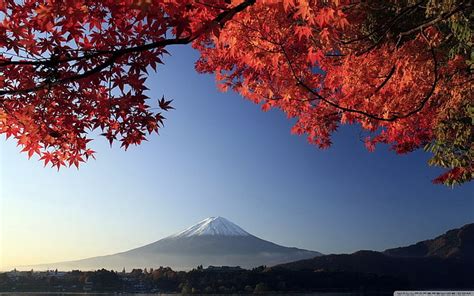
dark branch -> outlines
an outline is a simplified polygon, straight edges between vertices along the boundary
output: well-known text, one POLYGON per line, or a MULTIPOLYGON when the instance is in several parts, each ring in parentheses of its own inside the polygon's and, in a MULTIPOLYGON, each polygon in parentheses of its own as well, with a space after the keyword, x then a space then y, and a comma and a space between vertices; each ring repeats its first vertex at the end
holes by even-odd
MULTIPOLYGON (((434 69, 434 77, 433 82, 429 91, 421 101, 419 105, 414 109, 402 115, 393 115, 389 117, 384 117, 377 114, 368 113, 368 112, 361 110, 354 109, 349 107, 342 106, 326 98, 314 90, 302 81, 302 80, 296 73, 290 59, 282 44, 281 46, 282 51, 289 66, 293 76, 296 80, 298 84, 313 95, 316 97, 310 100, 318 100, 322 101, 335 108, 343 112, 354 113, 362 115, 375 120, 392 122, 401 119, 406 118, 422 110, 426 104, 433 94, 438 83, 439 78, 438 71, 438 65, 436 55, 433 48, 431 46, 431 52, 433 59, 434 69)), ((391 75, 389 74, 387 79, 379 88, 383 87, 388 80, 390 79, 391 75)), ((393 71, 395 70, 393 67, 393 71)))
POLYGON ((382 83, 378 86, 374 92, 374 94, 380 91, 388 82, 391 78, 395 72, 396 68, 395 64, 391 69, 387 76, 382 83))
POLYGON ((240 4, 217 15, 213 20, 206 24, 192 36, 182 38, 166 39, 147 44, 131 47, 113 50, 97 50, 92 53, 83 55, 79 57, 68 57, 60 58, 53 56, 49 59, 34 61, 4 61, 0 62, 0 67, 11 65, 31 65, 56 66, 62 63, 81 60, 88 60, 94 58, 109 56, 106 61, 89 70, 79 74, 52 81, 49 81, 27 89, 9 90, 0 90, 0 96, 8 95, 23 94, 36 91, 60 84, 73 82, 90 76, 98 73, 109 66, 113 65, 116 60, 121 57, 128 54, 146 51, 158 48, 162 48, 169 45, 188 44, 195 40, 206 33, 216 25, 223 27, 227 21, 231 19, 236 14, 242 11, 249 6, 254 4, 257 0, 245 0, 240 4))
POLYGON ((417 9, 424 1, 424 0, 421 1, 413 5, 406 8, 390 20, 375 30, 374 30, 367 34, 354 39, 348 40, 341 40, 341 43, 345 45, 360 41, 362 41, 368 39, 374 35, 380 32, 384 32, 381 34, 384 35, 406 14, 412 11, 417 9))
POLYGON ((469 5, 463 5, 463 3, 462 3, 450 11, 444 13, 433 19, 427 21, 417 26, 405 31, 400 33, 398 36, 401 38, 408 35, 412 34, 416 32, 421 31, 425 28, 433 25, 448 18, 458 12, 463 10, 466 6, 468 7, 469 5))

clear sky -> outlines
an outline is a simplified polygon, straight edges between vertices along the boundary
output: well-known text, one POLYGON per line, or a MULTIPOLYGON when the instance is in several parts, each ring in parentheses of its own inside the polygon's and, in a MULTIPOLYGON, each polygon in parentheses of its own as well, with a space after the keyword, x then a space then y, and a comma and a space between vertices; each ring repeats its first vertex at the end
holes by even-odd
POLYGON ((152 136, 147 143, 124 152, 116 145, 111 149, 103 138, 93 142, 98 157, 79 168, 51 169, 21 153, 12 140, 0 140, 0 270, 13 266, 62 261, 118 252, 146 244, 181 230, 209 216, 224 216, 254 235, 280 244, 316 250, 325 253, 352 252, 361 249, 381 250, 433 237, 445 231, 474 221, 474 183, 452 189, 429 182, 441 171, 426 165, 429 155, 421 151, 399 157, 381 145, 374 153, 369 153, 359 139, 359 131, 353 127, 343 128, 334 135, 334 147, 324 151, 310 145, 303 137, 290 135, 291 122, 278 111, 263 113, 259 107, 232 93, 221 93, 216 90, 213 76, 195 74, 193 65, 198 55, 188 47, 175 47, 157 74, 152 74, 148 84, 151 96, 172 98, 176 109, 166 114, 167 120, 159 136, 152 136))

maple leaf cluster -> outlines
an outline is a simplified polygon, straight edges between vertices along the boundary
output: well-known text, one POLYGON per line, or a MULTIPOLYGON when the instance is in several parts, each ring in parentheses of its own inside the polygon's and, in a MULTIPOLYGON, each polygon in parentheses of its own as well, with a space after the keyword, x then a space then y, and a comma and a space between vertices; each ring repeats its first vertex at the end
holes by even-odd
MULTIPOLYGON (((282 110, 288 117, 297 119, 292 133, 307 135, 309 142, 323 148, 331 146, 331 135, 342 124, 358 124, 365 132, 366 147, 372 151, 378 143, 389 144, 396 153, 407 153, 435 142, 441 137, 439 126, 446 122, 448 110, 468 105, 473 106, 472 93, 473 88, 472 69, 466 61, 472 56, 472 49, 452 55, 448 50, 455 45, 448 24, 466 16, 472 17, 472 5, 462 1, 452 1, 434 13, 432 1, 423 1, 413 4, 403 1, 355 3, 351 1, 284 1, 260 1, 228 23, 218 35, 208 35, 193 44, 202 53, 196 70, 206 73, 214 73, 221 90, 232 89, 261 106, 264 111, 274 108, 282 110), (431 9, 428 15, 424 5, 431 9)), ((452 185, 472 180, 474 171, 472 122, 468 121, 456 135, 463 135, 463 160, 442 165, 449 170, 435 181, 452 185)), ((452 150, 436 150, 444 155, 452 150)), ((449 142, 460 141, 451 136, 449 142)), ((436 165, 440 162, 430 161, 436 165)))
MULTIPOLYGON (((206 5, 196 5, 194 1, 106 0, 102 1, 80 0, 29 0, 23 1, 1 0, 0 11, 0 133, 15 139, 29 157, 37 153, 46 164, 58 167, 65 165, 76 165, 94 155, 94 151, 88 148, 89 134, 98 128, 109 142, 120 141, 123 148, 142 143, 147 134, 157 132, 163 124, 164 116, 157 110, 166 111, 173 108, 164 97, 153 106, 147 94, 146 80, 150 69, 156 70, 168 45, 188 43, 208 29, 216 17, 220 16, 219 11, 206 5)), ((215 1, 215 5, 228 6, 223 1, 215 1)))
POLYGON ((119 0, 26 0, 19 3, 13 0, 2 0, 0 7, 0 132, 13 137, 28 155, 39 154, 44 161, 58 167, 65 164, 77 165, 95 153, 88 148, 89 134, 97 128, 111 142, 120 141, 123 147, 141 143, 148 133, 157 132, 163 124, 162 112, 172 109, 170 102, 163 98, 152 107, 147 94, 146 79, 150 69, 155 70, 168 46, 191 43, 201 54, 196 66, 197 72, 214 73, 221 90, 231 89, 257 104, 265 111, 274 108, 282 110, 289 118, 297 118, 292 133, 306 135, 310 143, 325 149, 331 145, 331 135, 342 124, 357 124, 365 131, 367 148, 373 150, 378 143, 388 144, 398 153, 406 153, 424 147, 435 153, 432 163, 449 169, 436 182, 455 184, 471 180, 474 172, 472 157, 472 123, 455 125, 456 134, 448 136, 456 122, 464 120, 472 106, 473 69, 472 36, 472 2, 465 0, 444 1, 432 0, 363 1, 337 0, 119 0))

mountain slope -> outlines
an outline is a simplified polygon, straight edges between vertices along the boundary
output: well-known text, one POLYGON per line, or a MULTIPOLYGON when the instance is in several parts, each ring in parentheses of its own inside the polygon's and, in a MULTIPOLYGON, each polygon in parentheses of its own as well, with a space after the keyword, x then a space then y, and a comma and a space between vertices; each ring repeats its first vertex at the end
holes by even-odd
POLYGON ((168 266, 178 270, 186 270, 201 265, 205 266, 212 265, 220 266, 224 265, 248 268, 264 265, 269 266, 286 262, 314 257, 322 254, 317 252, 281 246, 259 238, 250 234, 235 224, 222 217, 210 217, 183 231, 147 245, 124 252, 112 255, 96 257, 81 260, 36 266, 35 269, 56 268, 63 270, 79 269, 88 270, 102 268, 120 270, 124 267, 129 270, 133 268, 168 266))
POLYGON ((210 217, 188 228, 183 231, 171 236, 177 238, 199 236, 211 235, 230 236, 249 236, 250 234, 235 224, 224 218, 219 216, 217 217, 210 217))
POLYGON ((474 253, 474 224, 468 224, 459 229, 451 230, 432 240, 423 241, 410 246, 387 250, 383 252, 369 251, 359 251, 352 254, 327 255, 288 263, 275 266, 274 269, 303 270, 338 272, 349 272, 392 276, 412 282, 414 287, 426 287, 430 288, 456 287, 474 288, 474 282, 472 278, 472 270, 474 270, 474 261, 472 257, 474 253))
POLYGON ((457 258, 463 260, 474 260, 474 223, 468 224, 458 229, 449 230, 444 234, 439 236, 434 239, 422 241, 409 246, 384 250, 384 254, 391 256, 402 257, 428 257, 451 258, 457 258))

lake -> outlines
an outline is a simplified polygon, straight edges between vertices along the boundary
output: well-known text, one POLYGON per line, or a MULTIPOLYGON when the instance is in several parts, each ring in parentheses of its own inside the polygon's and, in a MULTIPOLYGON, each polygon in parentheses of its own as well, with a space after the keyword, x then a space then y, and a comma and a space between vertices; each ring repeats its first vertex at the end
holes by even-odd
MULTIPOLYGON (((154 296, 158 295, 165 296, 171 296, 182 295, 178 293, 174 294, 159 293, 153 294, 127 293, 79 293, 43 292, 0 292, 0 296, 61 296, 95 296, 115 296, 119 295, 124 296, 154 296)), ((386 294, 374 293, 366 294, 368 293, 345 293, 323 292, 315 292, 313 293, 264 293, 264 295, 268 295, 291 296, 293 295, 298 296, 364 296, 387 295, 393 295, 390 293, 386 294)), ((255 295, 250 293, 251 294, 201 294, 204 295, 212 295, 216 296, 223 295, 227 296, 231 295, 238 296, 243 295, 241 296, 255 295)), ((198 294, 191 294, 194 295, 200 295, 198 294)))
MULTIPOLYGON (((158 295, 165 296, 171 296, 182 295, 178 293, 174 294, 164 293, 147 294, 135 293, 79 293, 43 292, 0 292, 0 296, 62 296, 115 296, 119 295, 124 296, 154 296, 158 295)), ((272 293, 264 293, 264 295, 294 296, 364 296, 387 295, 394 295, 391 293, 384 294, 376 293, 347 293, 325 292, 303 293, 272 293)), ((238 296, 243 295, 241 296, 255 295, 251 293, 249 294, 200 294, 202 295, 227 296, 231 295, 238 296)), ((191 294, 194 295, 201 295, 199 294, 191 294)))

